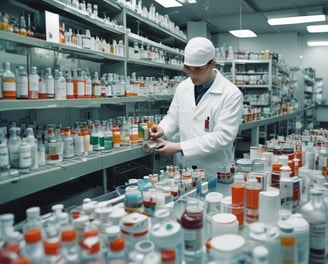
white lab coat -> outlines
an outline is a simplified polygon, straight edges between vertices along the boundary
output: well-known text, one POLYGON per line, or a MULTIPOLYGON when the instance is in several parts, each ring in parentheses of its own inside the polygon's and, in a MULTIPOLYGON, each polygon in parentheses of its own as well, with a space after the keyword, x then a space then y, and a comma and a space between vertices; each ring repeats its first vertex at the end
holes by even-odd
POLYGON ((189 77, 178 85, 167 114, 159 124, 164 130, 164 135, 169 139, 178 133, 183 153, 182 164, 178 164, 184 168, 195 165, 199 168, 204 168, 207 176, 216 176, 218 167, 222 165, 230 165, 234 158, 234 153, 233 144, 238 131, 242 116, 243 102, 243 94, 237 87, 228 80, 216 69, 217 73, 214 82, 196 106, 194 95, 194 85, 189 77), (205 130, 205 120, 209 117, 209 129, 207 133, 205 130))

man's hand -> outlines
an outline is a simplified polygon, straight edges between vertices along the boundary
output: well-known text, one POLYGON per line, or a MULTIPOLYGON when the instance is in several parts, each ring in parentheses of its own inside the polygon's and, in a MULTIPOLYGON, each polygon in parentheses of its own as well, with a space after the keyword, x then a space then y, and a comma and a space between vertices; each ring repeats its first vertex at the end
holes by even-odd
POLYGON ((149 130, 149 138, 152 139, 159 138, 163 136, 164 134, 164 130, 158 125, 153 125, 149 130))
POLYGON ((165 156, 169 156, 174 154, 182 150, 181 149, 180 143, 173 142, 167 141, 159 138, 155 140, 158 143, 155 150, 157 152, 161 155, 165 156))

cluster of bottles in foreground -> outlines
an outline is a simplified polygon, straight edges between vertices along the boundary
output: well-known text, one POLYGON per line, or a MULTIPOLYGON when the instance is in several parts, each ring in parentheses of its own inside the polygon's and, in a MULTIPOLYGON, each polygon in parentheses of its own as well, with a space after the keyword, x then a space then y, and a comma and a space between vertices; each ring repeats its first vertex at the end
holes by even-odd
POLYGON ((25 67, 21 65, 16 68, 14 73, 9 62, 5 62, 0 70, 0 98, 7 99, 72 99, 95 98, 103 98, 124 96, 153 95, 173 95, 176 85, 182 80, 183 76, 176 76, 171 80, 167 75, 156 80, 154 77, 136 77, 136 72, 126 78, 115 73, 105 73, 101 75, 97 72, 91 74, 88 70, 78 69, 53 69, 49 67, 39 70, 36 66, 32 66, 29 73, 26 71, 25 67))
POLYGON ((40 126, 36 128, 23 126, 23 124, 17 125, 13 123, 8 126, 0 127, 0 180, 2 180, 17 176, 17 173, 29 173, 47 165, 53 165, 74 158, 79 158, 83 160, 92 155, 102 153, 106 153, 118 148, 142 145, 144 141, 148 139, 148 130, 154 123, 158 123, 161 119, 161 115, 156 115, 152 116, 139 116, 126 118, 122 116, 115 119, 102 120, 76 121, 73 127, 63 127, 59 124, 49 124, 45 127, 40 126))
MULTIPOLYGON (((59 204, 53 205, 52 212, 41 215, 39 206, 26 209, 26 220, 18 225, 14 226, 14 213, 1 214, 0 219, 2 244, 0 254, 1 263, 96 263, 100 264, 111 263, 159 264, 166 263, 218 263, 287 264, 327 263, 328 229, 328 190, 327 181, 320 171, 308 168, 307 161, 296 172, 295 176, 291 177, 282 169, 273 186, 271 181, 264 179, 271 176, 272 171, 271 167, 276 157, 272 152, 272 164, 267 159, 268 155, 260 158, 260 150, 254 159, 237 160, 235 170, 226 175, 233 178, 232 182, 223 184, 220 173, 216 176, 205 176, 205 171, 196 167, 179 170, 173 166, 168 166, 158 174, 154 173, 139 179, 131 179, 127 185, 118 187, 116 191, 124 190, 124 194, 110 200, 97 201, 85 198, 80 206, 66 210, 59 204), (299 178, 302 188, 294 193, 294 177, 299 178), (294 194, 298 201, 298 206, 293 206, 294 194)), ((274 141, 281 146, 287 142, 274 141)), ((254 157, 254 152, 249 156, 254 157)))

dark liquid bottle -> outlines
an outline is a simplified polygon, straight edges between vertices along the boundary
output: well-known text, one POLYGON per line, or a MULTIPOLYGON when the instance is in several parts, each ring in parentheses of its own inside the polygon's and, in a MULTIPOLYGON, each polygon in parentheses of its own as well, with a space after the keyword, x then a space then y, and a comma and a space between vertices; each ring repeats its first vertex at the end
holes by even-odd
POLYGON ((186 201, 186 208, 184 212, 181 217, 180 222, 183 229, 184 239, 184 252, 186 256, 199 257, 201 256, 204 244, 203 241, 203 211, 201 203, 199 200, 193 199, 192 198, 186 201))

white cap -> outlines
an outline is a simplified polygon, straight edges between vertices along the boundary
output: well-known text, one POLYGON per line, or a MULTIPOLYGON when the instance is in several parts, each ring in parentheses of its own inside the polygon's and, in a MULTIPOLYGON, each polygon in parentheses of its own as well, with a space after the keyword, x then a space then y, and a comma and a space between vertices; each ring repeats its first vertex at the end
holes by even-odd
POLYGON ((184 64, 188 66, 192 66, 197 67, 205 65, 211 60, 215 57, 215 48, 212 42, 208 39, 204 37, 196 37, 191 39, 190 39, 185 48, 184 53, 184 64))

